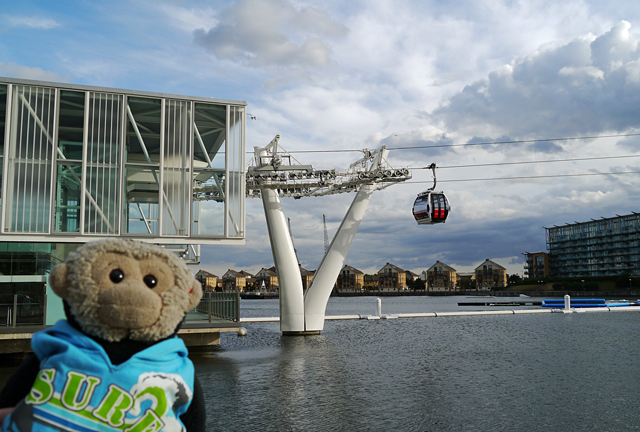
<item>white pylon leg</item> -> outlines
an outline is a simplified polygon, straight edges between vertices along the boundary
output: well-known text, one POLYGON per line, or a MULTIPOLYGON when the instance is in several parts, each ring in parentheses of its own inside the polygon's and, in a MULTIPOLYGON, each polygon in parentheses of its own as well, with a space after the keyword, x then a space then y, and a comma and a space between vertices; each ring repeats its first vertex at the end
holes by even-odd
MULTIPOLYGON (((263 189, 261 194, 275 267, 278 276, 280 313, 280 329, 283 333, 296 332, 304 332, 304 302, 302 280, 293 244, 277 190, 263 189)), ((267 156, 266 148, 254 147, 255 156, 259 159, 267 156)))
POLYGON ((279 296, 280 308, 280 329, 283 333, 298 332, 304 332, 304 302, 302 280, 293 245, 277 191, 264 188, 261 193, 272 251, 280 288, 279 296))
MULTIPOLYGON (((320 332, 324 326, 326 306, 332 290, 340 271, 344 265, 349 250, 369 203, 371 196, 375 189, 374 184, 363 184, 359 190, 323 258, 305 295, 305 328, 307 332, 320 332)), ((389 151, 385 148, 379 152, 368 170, 376 170, 387 157, 389 151)))
POLYGON ((344 218, 315 274, 311 285, 305 294, 304 300, 305 308, 305 328, 307 332, 323 330, 326 307, 332 290, 346 259, 349 250, 374 190, 374 185, 366 184, 361 187, 344 218))

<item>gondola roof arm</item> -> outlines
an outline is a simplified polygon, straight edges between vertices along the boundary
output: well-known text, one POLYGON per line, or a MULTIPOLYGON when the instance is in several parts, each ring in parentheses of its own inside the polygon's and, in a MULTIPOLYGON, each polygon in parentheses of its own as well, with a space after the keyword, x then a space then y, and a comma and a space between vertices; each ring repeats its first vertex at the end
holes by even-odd
POLYGON ((432 187, 427 190, 433 191, 434 189, 435 191, 437 181, 436 178, 436 165, 435 163, 431 163, 427 168, 428 169, 432 169, 433 174, 433 178, 434 182, 432 187))

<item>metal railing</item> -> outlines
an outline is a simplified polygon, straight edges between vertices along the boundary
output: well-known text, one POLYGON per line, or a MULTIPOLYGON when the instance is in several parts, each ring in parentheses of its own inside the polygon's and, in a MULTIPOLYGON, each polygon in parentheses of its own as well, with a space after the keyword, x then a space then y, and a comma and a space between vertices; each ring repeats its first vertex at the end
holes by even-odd
POLYGON ((240 292, 212 292, 210 291, 205 293, 199 303, 196 307, 196 311, 207 315, 210 323, 214 318, 227 320, 237 322, 240 320, 240 292))
POLYGON ((45 313, 46 295, 43 303, 33 300, 29 295, 19 294, 12 294, 14 295, 3 296, 0 302, 0 326, 13 327, 28 325, 44 325, 45 319, 45 313))

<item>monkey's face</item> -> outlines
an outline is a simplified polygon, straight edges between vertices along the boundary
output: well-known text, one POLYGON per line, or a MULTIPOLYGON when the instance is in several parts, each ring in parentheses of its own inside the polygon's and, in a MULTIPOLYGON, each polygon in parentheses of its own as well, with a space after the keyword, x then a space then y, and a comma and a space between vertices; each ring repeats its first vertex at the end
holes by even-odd
POLYGON ((49 280, 55 292, 68 302, 72 313, 84 331, 92 335, 111 341, 117 341, 127 338, 135 340, 151 342, 170 336, 182 320, 185 313, 196 305, 201 296, 201 286, 178 259, 151 246, 137 243, 110 240, 101 242, 96 246, 89 244, 80 249, 64 263, 55 267, 49 280), (133 249, 129 250, 122 245, 133 249))
POLYGON ((152 256, 147 259, 139 260, 129 257, 110 253, 102 256, 100 262, 94 263, 92 270, 92 277, 98 288, 97 300, 100 305, 98 316, 101 322, 112 327, 132 330, 147 327, 157 322, 161 315, 163 307, 161 294, 168 291, 175 286, 174 275, 158 257, 152 256))

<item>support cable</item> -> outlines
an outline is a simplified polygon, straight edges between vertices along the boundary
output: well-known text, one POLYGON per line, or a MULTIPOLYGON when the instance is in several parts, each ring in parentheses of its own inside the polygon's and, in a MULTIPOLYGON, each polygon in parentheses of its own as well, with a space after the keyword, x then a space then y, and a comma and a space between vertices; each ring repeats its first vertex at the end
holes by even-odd
MULTIPOLYGON (((504 141, 486 142, 455 144, 428 145, 422 146, 411 146, 387 147, 388 150, 409 150, 435 148, 460 147, 480 146, 489 145, 516 144, 527 144, 541 142, 550 142, 563 141, 582 140, 593 139, 616 138, 631 137, 640 136, 640 133, 630 133, 628 134, 619 134, 592 136, 568 137, 540 139, 520 140, 504 141)), ((290 153, 332 153, 355 152, 362 152, 362 149, 330 149, 326 150, 301 150, 289 152, 290 153)))
MULTIPOLYGON (((567 174, 548 175, 532 176, 501 177, 487 178, 451 179, 452 180, 439 180, 439 182, 467 182, 503 180, 535 179, 548 178, 575 177, 592 176, 613 175, 636 174, 640 174, 640 171, 626 171, 622 172, 615 172, 593 173, 567 174)), ((404 184, 418 184, 431 183, 431 181, 405 181, 404 184)))
MULTIPOLYGON (((450 168, 463 168, 478 167, 497 166, 508 165, 531 164, 563 162, 583 161, 594 160, 618 159, 625 158, 636 158, 640 157, 640 153, 635 155, 630 155, 608 156, 598 157, 576 158, 563 159, 543 160, 530 161, 508 162, 464 165, 446 166, 437 166, 441 169, 450 168)), ((425 167, 411 168, 413 170, 431 169, 430 165, 425 167)))

